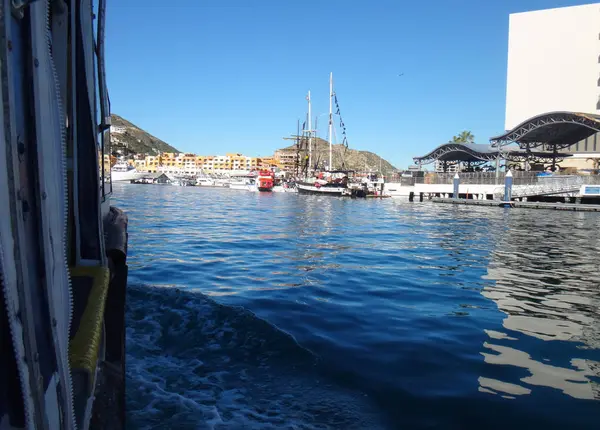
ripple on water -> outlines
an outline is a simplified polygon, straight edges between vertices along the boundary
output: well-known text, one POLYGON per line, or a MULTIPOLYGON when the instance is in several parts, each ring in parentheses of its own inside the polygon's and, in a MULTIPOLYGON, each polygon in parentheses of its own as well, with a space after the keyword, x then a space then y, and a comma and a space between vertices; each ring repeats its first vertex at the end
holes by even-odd
POLYGON ((589 428, 599 421, 600 354, 599 221, 597 214, 459 207, 391 201, 367 201, 180 187, 116 185, 117 200, 130 216, 130 289, 128 297, 128 420, 138 428, 378 428, 589 428))

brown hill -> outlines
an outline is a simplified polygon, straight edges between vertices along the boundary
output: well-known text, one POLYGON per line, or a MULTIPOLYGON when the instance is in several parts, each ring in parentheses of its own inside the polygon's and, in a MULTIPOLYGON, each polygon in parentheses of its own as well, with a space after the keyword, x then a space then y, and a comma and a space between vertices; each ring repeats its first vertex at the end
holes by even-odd
POLYGON ((145 153, 153 155, 157 155, 159 151, 162 152, 173 152, 178 153, 180 151, 121 117, 112 113, 111 118, 112 131, 111 132, 111 144, 113 152, 119 152, 124 155, 145 153))
MULTIPOLYGON (((344 169, 360 171, 370 170, 377 171, 381 171, 385 174, 398 169, 386 160, 374 153, 369 151, 365 151, 348 148, 341 144, 333 145, 332 152, 333 169, 344 169)), ((329 161, 329 143, 325 140, 321 138, 313 138, 312 147, 313 164, 323 167, 329 161)), ((296 152, 296 146, 295 144, 279 150, 287 152, 296 152)), ((309 144, 303 144, 300 153, 305 154, 308 152, 306 148, 309 144)))

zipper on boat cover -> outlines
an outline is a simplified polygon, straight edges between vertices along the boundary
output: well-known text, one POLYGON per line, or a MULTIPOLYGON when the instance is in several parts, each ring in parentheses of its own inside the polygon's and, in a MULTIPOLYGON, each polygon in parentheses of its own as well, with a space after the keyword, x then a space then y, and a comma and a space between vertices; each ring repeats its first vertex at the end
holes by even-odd
MULTIPOLYGON (((36 58, 39 62, 38 71, 47 73, 41 79, 48 78, 51 84, 46 87, 51 94, 46 95, 52 102, 48 107, 50 115, 47 119, 48 135, 54 135, 58 126, 58 137, 60 141, 60 178, 62 189, 51 195, 48 188, 54 184, 46 183, 47 177, 44 178, 42 193, 48 191, 49 200, 55 199, 56 204, 63 198, 63 205, 58 209, 63 211, 61 245, 62 261, 64 273, 63 283, 57 286, 61 289, 67 287, 67 298, 66 303, 56 303, 63 298, 57 298, 52 294, 56 289, 56 285, 47 291, 53 338, 56 346, 60 385, 58 393, 62 416, 61 421, 64 428, 73 429, 77 428, 74 406, 72 374, 69 362, 69 335, 71 327, 73 314, 73 305, 72 284, 68 264, 68 241, 67 237, 68 223, 68 192, 66 123, 59 78, 56 69, 52 52, 53 42, 51 24, 52 2, 47 0, 31 3, 32 31, 37 30, 36 36, 41 37, 42 30, 45 37, 45 52, 36 58), (66 331, 58 329, 56 311, 66 306, 68 310, 68 318, 66 322, 66 331), (42 13, 44 20, 42 28, 42 13), (62 190, 62 196, 57 192, 62 190)), ((48 201, 43 198, 41 203, 49 211, 48 201)), ((45 278, 54 280, 50 273, 45 278)), ((46 255, 45 259, 57 257, 53 256, 46 255)), ((66 8, 62 8, 62 13, 66 14, 66 8)), ((55 174, 50 180, 57 178, 55 174)))
MULTIPOLYGON (((68 267, 68 224, 69 220, 68 213, 69 198, 68 187, 67 156, 67 143, 66 120, 61 95, 60 83, 52 54, 52 38, 50 17, 52 2, 48 1, 47 25, 46 30, 48 51, 50 63, 50 67, 52 72, 56 97, 61 139, 61 169, 64 198, 63 229, 62 246, 67 278, 68 292, 68 318, 66 335, 68 338, 72 325, 74 304, 73 302, 72 281, 68 267)), ((68 360, 69 352, 69 343, 67 340, 67 346, 66 355, 67 359, 66 364, 67 370, 66 374, 67 378, 67 399, 62 399, 69 404, 68 410, 71 420, 71 429, 76 430, 77 426, 74 404, 73 382, 72 377, 72 370, 68 360)), ((65 14, 67 12, 66 4, 63 10, 65 14)))

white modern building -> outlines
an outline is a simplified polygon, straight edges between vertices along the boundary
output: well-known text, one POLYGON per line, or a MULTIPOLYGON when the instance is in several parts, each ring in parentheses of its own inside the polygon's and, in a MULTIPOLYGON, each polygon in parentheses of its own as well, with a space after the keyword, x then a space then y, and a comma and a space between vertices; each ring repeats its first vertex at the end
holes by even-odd
MULTIPOLYGON (((539 114, 555 111, 566 111, 583 113, 600 114, 600 3, 512 14, 509 18, 509 32, 507 78, 505 129, 510 130, 524 121, 539 114)), ((600 158, 600 136, 597 134, 567 149, 575 155, 560 164, 564 167, 592 168, 594 163, 590 158, 600 158)))

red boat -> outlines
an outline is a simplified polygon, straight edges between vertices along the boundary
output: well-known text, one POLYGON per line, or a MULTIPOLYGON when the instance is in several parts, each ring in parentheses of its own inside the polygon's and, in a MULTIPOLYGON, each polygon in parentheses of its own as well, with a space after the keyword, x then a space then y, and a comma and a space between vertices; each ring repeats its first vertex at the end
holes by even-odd
POLYGON ((269 170, 260 170, 257 180, 258 180, 258 190, 262 192, 270 192, 273 190, 274 182, 274 173, 269 170))

